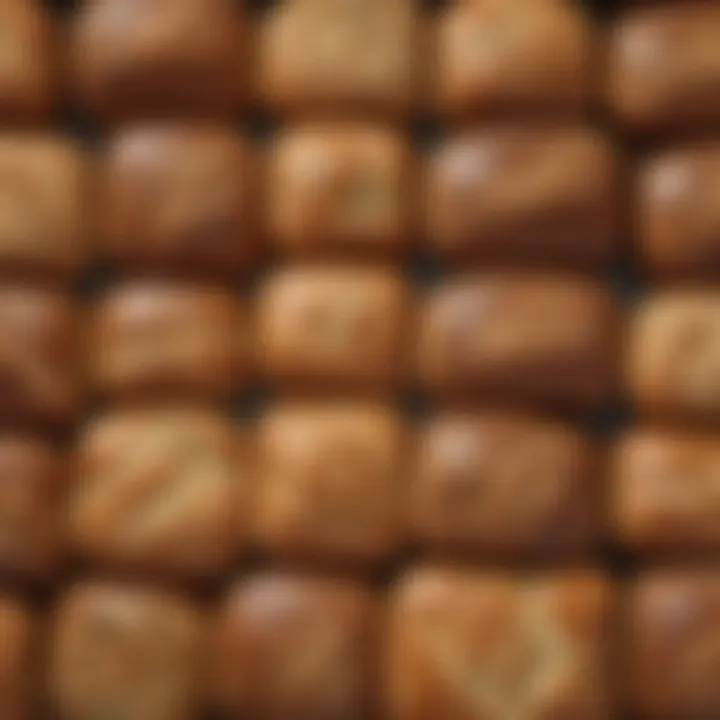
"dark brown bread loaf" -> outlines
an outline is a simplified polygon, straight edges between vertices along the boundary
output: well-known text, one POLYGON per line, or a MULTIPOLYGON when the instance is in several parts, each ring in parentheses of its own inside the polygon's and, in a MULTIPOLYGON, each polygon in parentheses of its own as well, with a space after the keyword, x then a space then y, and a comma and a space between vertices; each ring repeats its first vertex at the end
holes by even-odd
POLYGON ((54 579, 64 552, 65 537, 63 532, 61 504, 66 492, 69 478, 67 459, 64 454, 36 437, 7 433, 0 436, 0 575, 23 580, 41 580, 54 579))
POLYGON ((60 75, 57 71, 59 56, 57 39, 54 35, 50 15, 40 0, 4 0, 0 6, 0 122, 8 124, 36 124, 50 120, 57 103, 59 92, 57 85, 60 75))
POLYGON ((257 246, 256 174, 252 154, 244 141, 230 129, 222 126, 173 124, 137 126, 121 131, 113 137, 104 165, 101 249, 107 260, 123 268, 135 271, 179 271, 186 274, 228 277, 250 266, 257 246))
POLYGON ((426 191, 428 240, 431 248, 454 265, 475 261, 525 267, 529 266, 598 268, 606 265, 615 254, 618 225, 619 172, 617 157, 608 140, 593 130, 558 128, 496 127, 454 136, 441 146, 430 160, 426 191))
POLYGON ((639 236, 640 260, 645 270, 660 280, 706 280, 720 275, 720 211, 717 200, 720 189, 720 145, 710 142, 701 142, 696 144, 665 151, 652 157, 640 166, 636 222, 639 236))
POLYGON ((649 720, 685 720, 689 718, 710 718, 720 714, 720 689, 717 682, 717 669, 720 652, 720 577, 712 571, 659 571, 643 575, 635 582, 630 594, 623 642, 626 650, 625 674, 632 711, 649 720))
POLYGON ((1 285, 0 290, 0 417, 9 422, 35 423, 45 425, 63 425, 74 418, 80 408, 80 376, 81 330, 75 305, 67 295, 52 290, 16 285, 1 285))
POLYGON ((38 669, 36 653, 39 649, 37 641, 38 637, 37 618, 21 600, 5 593, 0 593, 0 705, 5 716, 11 720, 20 720, 29 716, 38 699, 38 669))
POLYGON ((628 130, 641 134, 660 134, 687 133, 714 129, 720 119, 720 45, 716 42, 720 32, 720 7, 716 3, 699 1, 667 4, 633 10, 616 22, 611 35, 609 66, 609 103, 616 117, 628 130))
POLYGON ((481 399, 544 407, 582 408, 597 407, 607 401, 615 386, 615 366, 618 351, 616 310, 610 292, 601 285, 566 277, 507 274, 470 275, 449 281, 430 293, 420 320, 417 363, 421 382, 436 395, 460 402, 481 399))
POLYGON ((422 544, 423 550, 451 556, 457 554, 501 561, 521 557, 547 558, 585 553, 599 538, 602 489, 598 454, 588 440, 570 426, 522 415, 498 411, 475 414, 442 414, 432 420, 420 433, 413 479, 405 491, 412 536, 422 544))
POLYGON ((136 399, 171 398, 225 400, 233 390, 243 385, 248 376, 248 363, 251 347, 250 322, 232 293, 215 286, 156 281, 129 282, 110 292, 96 307, 91 327, 90 370, 95 387, 103 397, 136 399))
POLYGON ((180 117, 232 118, 245 96, 245 69, 247 47, 246 28, 239 4, 230 0, 90 0, 82 4, 74 17, 72 39, 72 64, 78 98, 85 108, 103 120, 114 124, 138 119, 180 117))
POLYGON ((295 720, 300 717, 321 720, 371 720, 377 716, 377 653, 381 618, 374 593, 357 582, 272 573, 265 573, 239 582, 230 590, 217 618, 214 632, 215 660, 214 686, 218 705, 230 710, 233 717, 246 716, 271 720, 295 720))

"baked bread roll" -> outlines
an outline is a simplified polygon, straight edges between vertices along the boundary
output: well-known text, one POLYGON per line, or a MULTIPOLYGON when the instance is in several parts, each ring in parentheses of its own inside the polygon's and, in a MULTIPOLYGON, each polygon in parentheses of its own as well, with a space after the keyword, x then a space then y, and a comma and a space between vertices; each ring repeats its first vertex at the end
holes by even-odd
POLYGON ((506 574, 421 568, 402 577, 391 598, 386 658, 388 715, 398 720, 432 720, 439 718, 490 720, 539 720, 547 718, 574 718, 585 720, 607 720, 614 716, 608 688, 608 663, 611 646, 608 634, 612 595, 610 584, 596 573, 580 572, 525 578, 506 574))
POLYGON ((334 403, 283 404, 270 410, 260 423, 258 449, 258 500, 256 504, 256 527, 261 546, 280 562, 295 562, 305 565, 335 566, 342 569, 388 561, 398 549, 401 523, 401 505, 406 485, 405 470, 407 450, 401 420, 392 409, 383 405, 341 401, 334 403))
POLYGON ((421 383, 434 394, 462 404, 478 399, 535 407, 573 409, 597 407, 606 402, 615 384, 615 365, 617 354, 617 312, 610 292, 598 284, 568 277, 494 273, 469 275, 448 281, 431 291, 425 303, 420 320, 417 364, 421 383))
POLYGON ((95 418, 86 429, 79 444, 76 479, 68 503, 69 537, 75 551, 101 569, 131 571, 145 575, 177 579, 204 579, 218 575, 232 564, 246 531, 245 511, 249 469, 245 440, 227 421, 208 411, 168 407, 164 409, 130 409, 95 418))
POLYGON ((214 670, 216 703, 232 715, 283 720, 310 718, 318 720, 369 720, 377 715, 377 669, 379 614, 375 594, 355 581, 266 573, 238 582, 229 592, 220 610, 213 633, 215 652, 214 670))
POLYGON ((49 641, 49 696, 53 714, 60 718, 116 717, 137 720, 191 720, 197 713, 202 653, 201 616, 198 610, 183 596, 141 585, 86 580, 65 590, 53 615, 49 641))

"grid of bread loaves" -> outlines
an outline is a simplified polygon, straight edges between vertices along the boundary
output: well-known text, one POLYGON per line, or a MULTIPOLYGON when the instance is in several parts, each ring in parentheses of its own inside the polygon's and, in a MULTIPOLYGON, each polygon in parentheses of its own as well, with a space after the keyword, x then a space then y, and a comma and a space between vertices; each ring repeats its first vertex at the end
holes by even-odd
POLYGON ((287 0, 275 3, 234 0, 0 0, 0 720, 614 720, 708 720, 720 717, 720 4, 717 0, 625 0, 597 9, 568 0, 287 0))

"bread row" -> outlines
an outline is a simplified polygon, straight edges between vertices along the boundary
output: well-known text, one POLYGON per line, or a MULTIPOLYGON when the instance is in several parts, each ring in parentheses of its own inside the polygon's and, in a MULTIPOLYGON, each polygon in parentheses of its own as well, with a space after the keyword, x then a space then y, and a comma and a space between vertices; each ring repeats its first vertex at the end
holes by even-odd
POLYGON ((717 434, 638 427, 610 443, 593 439, 569 424, 511 411, 442 412, 415 429, 386 404, 352 401, 280 401, 270 408, 251 431, 207 410, 162 406, 115 410, 97 414, 81 431, 71 457, 30 435, 4 431, 0 441, 0 575, 26 580, 51 580, 72 559, 81 559, 98 571, 131 572, 162 579, 201 580, 220 577, 257 548, 279 564, 359 572, 384 567, 411 547, 436 555, 508 562, 595 557, 608 540, 644 558, 715 556, 720 552, 720 449, 717 434))
POLYGON ((7 135, 0 139, 0 269, 15 274, 68 278, 96 259, 135 271, 157 271, 226 277, 252 269, 271 254, 294 259, 402 259, 411 249, 425 248, 457 268, 469 262, 599 269, 636 246, 640 266, 659 278, 706 278, 720 275, 720 211, 714 197, 720 185, 720 143, 702 142, 649 154, 632 170, 607 137, 592 128, 514 125, 486 127, 451 136, 425 158, 414 157, 403 136, 374 125, 301 125, 283 132, 262 155, 226 126, 168 124, 131 127, 112 137, 106 150, 92 157, 67 140, 51 136, 7 135))
POLYGON ((232 393, 260 379, 272 389, 295 396, 391 396, 417 388, 457 406, 491 402, 554 411, 583 413, 601 409, 625 396, 645 417, 709 422, 720 418, 718 327, 720 320, 720 296, 712 290, 669 290, 651 295, 625 321, 609 290, 600 284, 568 276, 524 274, 471 274, 447 281, 415 297, 404 278, 385 269, 312 266, 285 267, 269 275, 253 298, 242 302, 218 287, 157 280, 139 280, 114 287, 89 310, 79 310, 63 293, 16 285, 0 285, 0 349, 2 362, 1 418, 53 424, 69 421, 91 397, 129 400, 166 398, 232 401, 232 393))
POLYGON ((278 573, 255 574, 238 580, 216 608, 197 604, 179 594, 125 583, 85 582, 67 588, 49 617, 41 617, 10 597, 0 598, 0 688, 6 689, 8 717, 21 719, 30 701, 44 698, 52 716, 69 720, 98 716, 139 720, 181 720, 198 717, 200 708, 223 708, 229 716, 293 720, 297 718, 423 720, 453 718, 610 720, 624 707, 649 720, 677 720, 720 714, 720 691, 716 683, 720 626, 720 579, 716 573, 670 571, 645 573, 626 585, 614 584, 591 570, 526 576, 511 573, 420 568, 405 572, 385 597, 359 583, 278 573))
POLYGON ((628 130, 648 132, 710 127, 720 119, 717 88, 720 81, 720 9, 717 4, 696 2, 632 9, 622 13, 609 31, 595 23, 579 4, 565 0, 466 0, 455 2, 437 16, 426 16, 414 0, 367 0, 359 4, 331 0, 289 0, 257 20, 233 0, 182 0, 128 5, 127 0, 84 0, 66 25, 53 28, 38 0, 5 0, 2 21, 3 60, 0 64, 0 117, 21 121, 46 120, 62 97, 71 97, 102 120, 113 122, 151 116, 231 116, 252 101, 260 103, 286 116, 352 115, 402 117, 414 107, 432 107, 452 118, 464 120, 527 114, 577 118, 605 105, 628 130))

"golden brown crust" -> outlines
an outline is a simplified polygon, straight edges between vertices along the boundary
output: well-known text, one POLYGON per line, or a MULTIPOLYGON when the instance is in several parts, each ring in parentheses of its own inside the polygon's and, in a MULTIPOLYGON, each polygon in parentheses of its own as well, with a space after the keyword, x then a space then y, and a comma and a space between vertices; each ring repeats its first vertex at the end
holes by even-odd
POLYGON ((588 441, 570 427, 521 415, 502 413, 440 415, 420 435, 416 472, 408 497, 412 533, 426 549, 479 554, 492 558, 520 555, 572 554, 586 550, 598 535, 600 490, 596 465, 597 457, 588 441))
POLYGON ((54 109, 57 92, 54 65, 57 60, 51 19, 49 14, 37 0, 5 0, 0 5, 0 119, 5 123, 35 123, 49 120, 54 109))
POLYGON ((399 509, 405 481, 403 477, 404 457, 403 429, 399 417, 387 406, 344 402, 335 404, 285 405, 271 411, 262 423, 259 435, 259 477, 263 478, 258 490, 257 531, 261 545, 280 558, 313 564, 334 563, 341 564, 370 563, 385 560, 396 550, 399 537, 399 509))
POLYGON ((431 247, 453 261, 480 260, 487 262, 597 267, 607 263, 614 253, 618 198, 618 163, 611 145, 601 134, 591 130, 516 127, 506 128, 496 127, 458 136, 444 144, 430 160, 426 189, 428 233, 431 247))
POLYGON ((316 256, 370 258, 394 257, 408 245, 413 207, 410 149, 400 135, 373 125, 332 126, 316 124, 299 127, 282 135, 275 144, 271 161, 268 210, 269 233, 282 253, 300 257, 316 256))
POLYGON ((617 22, 611 36, 609 74, 609 100, 616 117, 630 130, 640 132, 665 132, 690 129, 713 129, 720 119, 720 46, 717 41, 720 31, 720 7, 712 3, 692 2, 636 9, 629 12, 617 22))
POLYGON ((704 279, 720 275, 720 211, 717 200, 720 195, 720 146, 716 143, 702 143, 691 147, 670 151, 654 156, 641 167, 639 182, 639 202, 637 216, 642 261, 648 270, 662 279, 704 279))
POLYGON ((231 590, 219 614, 214 632, 215 644, 215 679, 219 703, 237 713, 266 720, 295 720, 300 717, 317 720, 370 720, 375 702, 374 679, 378 614, 374 595, 362 586, 350 581, 317 579, 291 575, 265 574, 240 583, 231 590))
POLYGON ((36 636, 35 619, 25 605, 8 595, 0 594, 0 704, 4 717, 10 720, 22 720, 29 716, 36 690, 35 642, 36 636))
POLYGON ((654 430, 637 430, 621 440, 615 451, 612 508, 615 529, 621 540, 632 548, 640 551, 684 554, 697 551, 709 551, 720 548, 720 446, 714 436, 654 430))
POLYGON ((476 720, 556 720, 561 717, 576 720, 606 720, 611 717, 607 687, 607 641, 606 632, 611 596, 609 585, 600 577, 586 572, 533 579, 450 570, 418 569, 402 577, 391 598, 387 655, 388 705, 390 716, 397 720, 435 720, 439 718, 472 718, 476 720))
POLYGON ((117 123, 129 120, 176 116, 230 118, 237 109, 244 93, 244 20, 239 11, 239 5, 231 0, 157 0, 138 2, 131 0, 91 0, 82 6, 75 19, 73 31, 73 66, 78 93, 85 106, 106 121, 117 123))
POLYGON ((129 410, 102 417, 94 421, 86 431, 79 448, 77 481, 69 503, 69 523, 72 542, 78 552, 105 567, 128 568, 174 577, 212 577, 228 566, 236 555, 244 527, 241 517, 248 489, 247 467, 235 432, 229 423, 211 412, 175 408, 164 410, 129 410))
POLYGON ((464 401, 471 397, 567 408, 597 407, 606 401, 615 384, 615 364, 618 348, 617 313, 611 294, 601 286, 592 282, 563 277, 501 274, 466 276, 444 284, 429 295, 420 320, 417 363, 421 383, 436 394, 464 401))
POLYGON ((54 618, 50 640, 49 679, 51 703, 59 718, 91 718, 108 717, 138 720, 189 720, 195 716, 198 674, 200 667, 200 616, 197 610, 182 597, 141 586, 97 583, 74 585, 62 596, 54 618))
POLYGON ((580 7, 564 0, 537 2, 533 0, 474 0, 452 4, 439 20, 438 37, 437 100, 440 111, 454 119, 464 120, 513 115, 520 117, 528 112, 545 116, 576 117, 586 114, 596 91, 596 40, 590 19, 580 7))
POLYGON ((201 124, 190 125, 169 124, 137 126, 123 131, 115 136, 106 160, 104 183, 104 215, 102 249, 109 260, 134 269, 155 269, 189 271, 193 273, 230 275, 247 266, 254 254, 257 233, 253 168, 254 162, 246 143, 229 128, 201 124))
POLYGON ((146 281, 127 284, 109 294, 97 307, 94 315, 91 348, 91 371, 98 391, 113 397, 173 397, 221 399, 241 385, 247 376, 249 341, 248 323, 231 293, 215 286, 146 281))
POLYGON ((410 289, 400 275, 388 270, 345 267, 333 269, 318 266, 286 268, 269 277, 261 290, 258 309, 260 366, 267 379, 281 388, 305 391, 310 389, 323 392, 348 391, 386 391, 398 385, 404 371, 402 355, 407 346, 409 326, 410 289))
POLYGON ((19 275, 65 278, 76 273, 86 261, 88 253, 89 213, 88 193, 90 176, 89 167, 79 147, 68 140, 50 135, 28 134, 5 134, 0 140, 0 270, 19 275))
POLYGON ((705 420, 720 416, 720 296, 711 290, 687 289, 661 292, 649 297, 637 310, 630 326, 626 368, 626 382, 630 396, 641 414, 655 418, 677 418, 705 420))
POLYGON ((78 381, 78 358, 81 351, 78 319, 74 305, 67 297, 58 292, 14 285, 4 285, 0 290, 0 417, 8 420, 46 424, 62 424, 73 418, 79 408, 80 401, 78 381))
POLYGON ((630 594, 626 629, 628 671, 626 675, 632 712, 648 720, 679 720, 716 717, 720 712, 720 687, 717 681, 717 671, 720 654, 720 578, 717 573, 697 571, 658 571, 641 577, 635 584, 630 594))
POLYGON ((0 573, 32 579, 45 579, 52 576, 62 556, 63 539, 61 534, 59 505, 66 486, 67 478, 66 457, 51 446, 32 437, 15 435, 1 435, 0 440, 0 573))
POLYGON ((412 0, 297 0, 282 5, 269 15, 261 30, 258 85, 257 90, 262 101, 282 113, 296 117, 359 116, 399 117, 407 113, 413 100, 415 47, 418 33, 418 11, 412 0))

